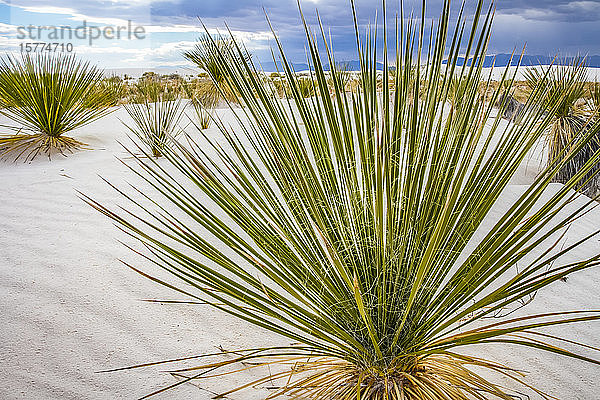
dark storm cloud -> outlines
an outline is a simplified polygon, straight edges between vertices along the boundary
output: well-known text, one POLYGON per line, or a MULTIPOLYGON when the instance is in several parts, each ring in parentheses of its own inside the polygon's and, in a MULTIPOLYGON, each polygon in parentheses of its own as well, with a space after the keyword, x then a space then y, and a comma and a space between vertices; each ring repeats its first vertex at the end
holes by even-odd
POLYGON ((503 13, 523 16, 524 18, 536 21, 552 21, 569 22, 573 23, 589 21, 600 21, 600 1, 594 0, 571 1, 557 0, 539 0, 535 1, 515 0, 505 0, 498 3, 498 9, 503 13))
MULTIPOLYGON (((579 1, 557 0, 497 0, 496 5, 496 17, 494 34, 490 48, 493 52, 509 52, 515 47, 528 43, 528 51, 544 54, 553 54, 559 51, 567 53, 600 53, 600 45, 597 39, 600 35, 600 1, 583 0, 579 1)), ((175 3, 167 1, 155 5, 152 11, 153 17, 162 23, 168 23, 169 18, 183 19, 198 16, 211 26, 221 26, 226 19, 232 28, 242 30, 267 30, 262 7, 266 9, 277 32, 286 45, 296 51, 303 49, 302 32, 299 25, 298 11, 295 0, 264 1, 246 0, 231 2, 182 0, 175 3)), ((314 2, 303 0, 302 7, 307 18, 312 25, 316 23, 314 11, 317 7, 324 24, 331 29, 338 52, 350 52, 353 47, 353 39, 346 36, 352 32, 352 16, 348 0, 325 0, 314 2)), ((372 22, 377 9, 381 18, 380 1, 357 0, 356 5, 361 23, 372 22)), ((443 0, 428 0, 426 4, 427 18, 437 18, 443 4, 443 0)), ((413 10, 418 14, 421 7, 421 0, 404 0, 405 16, 413 10)), ((398 11, 398 2, 388 1, 388 16, 393 17, 398 11)), ((475 10, 475 1, 466 1, 466 15, 472 15, 475 10)), ((453 15, 457 15, 460 2, 455 0, 452 8, 453 15)))
MULTIPOLYGON (((54 0, 53 6, 74 8, 81 14, 135 19, 135 15, 146 13, 150 15, 152 24, 167 25, 184 24, 199 25, 198 17, 210 28, 223 28, 225 22, 234 30, 254 32, 269 30, 263 11, 264 6, 278 35, 284 43, 287 51, 298 61, 302 60, 304 53, 304 34, 301 27, 296 0, 174 0, 154 1, 151 6, 144 2, 81 0, 54 0)), ((515 47, 519 48, 526 42, 528 46, 528 53, 548 55, 560 51, 566 53, 600 54, 600 0, 497 0, 495 27, 490 49, 494 52, 510 52, 515 47)), ((344 57, 352 57, 355 51, 350 0, 320 0, 316 1, 302 0, 302 7, 310 26, 316 27, 315 8, 319 10, 322 21, 332 35, 337 53, 344 57)), ((381 2, 377 0, 356 0, 356 6, 361 24, 372 22, 377 10, 381 21, 381 2)), ((426 0, 427 18, 438 18, 441 9, 442 0, 426 0)), ((404 0, 405 16, 413 10, 419 14, 422 0, 404 0)), ((23 2, 25 6, 48 5, 46 0, 12 0, 13 6, 23 2)), ((398 1, 388 0, 388 15, 391 19, 398 11, 398 1)), ((475 9, 475 0, 466 0, 466 15, 472 15, 475 9)), ((456 16, 461 2, 457 0, 453 2, 452 13, 456 16)))

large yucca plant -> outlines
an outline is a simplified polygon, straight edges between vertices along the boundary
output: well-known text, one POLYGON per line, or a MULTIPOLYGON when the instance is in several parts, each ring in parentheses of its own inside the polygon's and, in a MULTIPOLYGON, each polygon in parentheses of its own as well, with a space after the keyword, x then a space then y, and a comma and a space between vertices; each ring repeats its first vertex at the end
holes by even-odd
MULTIPOLYGON (((519 345, 599 364, 561 346, 567 340, 542 332, 544 327, 599 319, 600 312, 580 310, 486 320, 571 273, 599 264, 600 255, 561 265, 559 257, 595 236, 582 237, 574 245, 559 250, 550 245, 589 205, 558 214, 577 195, 572 189, 600 158, 597 152, 580 171, 549 196, 544 194, 554 176, 568 162, 573 153, 547 167, 517 201, 488 229, 482 223, 528 152, 543 136, 563 98, 557 93, 544 109, 534 105, 549 92, 543 81, 532 92, 519 125, 502 123, 500 115, 492 110, 500 91, 495 90, 490 103, 482 103, 478 94, 493 13, 484 14, 480 0, 471 27, 463 29, 462 11, 455 30, 449 30, 450 5, 448 0, 430 35, 435 38, 428 49, 421 48, 427 21, 405 23, 402 14, 395 40, 397 69, 393 93, 387 84, 378 93, 376 60, 384 62, 383 82, 389 81, 388 32, 384 25, 382 40, 376 40, 376 27, 363 39, 355 30, 362 80, 357 94, 346 93, 339 78, 333 75, 334 96, 330 96, 323 63, 336 64, 321 27, 322 48, 305 24, 308 50, 319 95, 304 100, 295 75, 282 51, 281 56, 292 98, 280 100, 264 87, 249 62, 234 63, 218 50, 213 55, 226 72, 227 82, 238 92, 245 107, 235 110, 239 127, 216 121, 223 140, 181 144, 165 152, 169 168, 151 158, 138 157, 140 175, 155 191, 146 193, 156 209, 131 196, 133 214, 115 212, 87 198, 91 204, 148 247, 147 259, 172 274, 172 279, 155 281, 297 343, 286 347, 267 347, 230 352, 228 357, 177 371, 188 377, 173 385, 221 374, 219 369, 241 363, 240 370, 281 363, 281 369, 244 387, 275 381, 280 384, 271 397, 288 394, 297 399, 368 400, 513 399, 509 390, 480 374, 482 368, 525 384, 519 372, 502 366, 501 361, 460 352, 467 345, 519 345), (465 82, 461 98, 451 108, 446 100, 455 77, 465 82), (468 68, 456 71, 460 55, 475 60, 468 68), (467 247, 481 228, 482 238, 467 247)), ((597 125, 574 146, 580 148, 600 129, 597 125)))
POLYGON ((85 146, 82 142, 64 135, 65 133, 89 123, 108 113, 112 104, 112 95, 107 91, 99 90, 104 73, 98 68, 78 59, 74 54, 32 55, 24 52, 20 57, 6 56, 0 59, 0 112, 19 125, 7 127, 18 133, 0 137, 0 157, 23 157, 29 161, 42 152, 49 156, 55 151, 64 154, 85 146))
MULTIPOLYGON (((548 86, 547 94, 540 100, 540 106, 547 109, 557 96, 561 98, 559 106, 555 108, 552 114, 553 119, 546 136, 546 146, 548 150, 548 162, 552 163, 569 152, 571 146, 580 133, 589 126, 590 119, 580 101, 586 93, 585 89, 587 70, 584 59, 575 58, 571 64, 567 64, 532 68, 525 72, 526 83, 530 90, 535 90, 542 80, 548 86)), ((581 164, 587 160, 586 153, 590 152, 582 152, 562 169, 557 175, 555 181, 563 183, 567 181, 579 170, 581 164)))

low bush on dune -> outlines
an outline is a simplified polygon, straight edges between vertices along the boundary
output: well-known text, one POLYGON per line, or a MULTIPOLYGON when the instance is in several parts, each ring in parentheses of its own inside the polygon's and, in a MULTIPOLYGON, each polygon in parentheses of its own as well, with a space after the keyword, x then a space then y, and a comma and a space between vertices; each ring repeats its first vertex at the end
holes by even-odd
POLYGON ((75 55, 36 55, 22 54, 20 58, 5 56, 0 61, 0 113, 19 125, 6 127, 18 133, 12 135, 0 136, 0 157, 14 157, 15 160, 22 157, 26 160, 31 160, 41 153, 51 156, 54 151, 63 154, 85 146, 85 144, 64 134, 93 121, 107 114, 112 103, 112 98, 110 92, 96 89, 102 84, 103 72, 89 63, 77 59, 75 55))
MULTIPOLYGON (((552 245, 574 219, 586 212, 588 205, 558 214, 576 195, 572 190, 600 159, 598 152, 549 197, 543 194, 559 171, 573 159, 573 151, 546 169, 492 225, 482 224, 526 155, 544 135, 562 101, 563 94, 551 92, 544 78, 534 88, 517 124, 500 124, 501 116, 493 111, 501 90, 499 84, 486 104, 479 93, 493 12, 480 1, 471 26, 460 17, 454 30, 450 28, 450 3, 445 0, 441 15, 434 25, 424 19, 408 23, 400 16, 397 42, 393 91, 385 84, 379 94, 377 80, 390 81, 387 28, 377 41, 372 27, 363 38, 356 22, 357 53, 361 64, 361 81, 356 93, 343 93, 341 85, 334 85, 331 97, 323 64, 336 64, 323 36, 318 42, 304 22, 309 57, 314 67, 316 97, 307 102, 298 88, 298 81, 277 40, 291 99, 281 101, 253 77, 253 68, 236 45, 238 63, 217 45, 208 48, 245 107, 235 110, 239 128, 216 122, 223 137, 203 143, 186 142, 164 150, 169 169, 150 158, 136 157, 145 179, 156 190, 144 193, 158 205, 156 211, 131 197, 128 212, 115 211, 88 198, 90 203, 147 247, 147 258, 173 277, 153 280, 290 340, 290 346, 238 349, 215 361, 199 356, 184 361, 198 360, 198 366, 177 368, 178 376, 188 376, 170 387, 198 379, 266 366, 280 369, 220 396, 263 383, 275 388, 270 398, 287 395, 301 399, 366 400, 514 399, 514 392, 495 382, 495 375, 550 398, 525 382, 521 373, 487 357, 479 345, 520 346, 596 364, 600 361, 579 354, 578 343, 545 333, 544 327, 598 320, 599 311, 578 310, 530 315, 506 316, 525 298, 571 273, 599 265, 600 255, 561 265, 559 257, 595 237, 591 235, 562 250, 552 245), (425 58, 417 47, 425 35, 434 38, 425 58), (463 84, 451 107, 448 103, 456 76, 463 84), (459 56, 476 60, 465 68, 458 68, 459 56), (483 235, 474 246, 468 246, 479 230, 483 235), (384 66, 382 74, 377 73, 377 53, 384 66), (545 108, 536 105, 545 98, 545 108), (468 356, 461 349, 471 348, 468 356)), ((600 128, 595 124, 573 145, 574 151, 586 146, 600 128)), ((503 79, 513 81, 507 69, 503 79)))

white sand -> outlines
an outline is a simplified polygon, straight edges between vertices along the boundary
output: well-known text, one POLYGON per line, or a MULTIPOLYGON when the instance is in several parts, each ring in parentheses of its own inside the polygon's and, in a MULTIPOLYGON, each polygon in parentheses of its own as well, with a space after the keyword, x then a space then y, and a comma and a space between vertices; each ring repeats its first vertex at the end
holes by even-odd
MULTIPOLYGON (((125 118, 123 110, 73 133, 75 137, 90 144, 95 150, 75 153, 67 158, 57 157, 50 162, 40 157, 30 164, 0 163, 0 399, 100 399, 135 398, 174 382, 174 378, 156 368, 100 374, 95 371, 164 359, 213 352, 217 346, 233 349, 288 342, 203 305, 165 305, 140 301, 144 299, 178 299, 182 297, 138 275, 120 263, 119 258, 147 269, 148 264, 115 240, 123 237, 109 220, 78 199, 75 188, 109 205, 120 203, 121 197, 100 180, 98 173, 117 184, 137 181, 115 157, 125 156, 116 140, 125 140, 125 131, 117 117, 125 118)), ((590 400, 600 398, 596 383, 600 368, 564 358, 521 349, 488 346, 481 354, 527 372, 529 382, 561 399, 590 400)), ((541 292, 525 311, 531 314, 556 309, 600 309, 600 274, 597 269, 571 275, 566 283, 559 282, 541 292)), ((533 160, 527 169, 525 164, 492 212, 492 220, 513 201, 535 174, 537 160, 533 160)), ((552 330, 594 346, 600 346, 600 323, 587 323, 552 330)), ((567 239, 573 240, 597 228, 600 220, 600 210, 595 210, 571 226, 567 239)), ((193 385, 184 385, 157 398, 210 399, 212 394, 193 385)), ((230 388, 251 378, 248 373, 201 384, 213 390, 230 388)), ((599 250, 599 238, 595 238, 584 247, 572 253, 565 261, 583 258, 599 250)), ((231 398, 262 399, 269 393, 266 389, 251 389, 231 398)))
MULTIPOLYGON (((525 80, 525 72, 530 69, 544 69, 549 67, 547 66, 533 66, 535 67, 526 66, 517 68, 516 66, 512 66, 508 68, 507 78, 514 76, 517 81, 521 80, 525 80), (517 71, 516 76, 515 71, 517 71)), ((489 68, 483 68, 482 76, 487 79, 491 75, 491 80, 500 80, 505 72, 507 67, 497 67, 493 68, 487 67, 489 68)), ((600 68, 594 67, 587 67, 586 77, 587 81, 592 82, 598 81, 600 78, 600 68)), ((552 68, 556 69, 561 67, 552 66, 552 68)))

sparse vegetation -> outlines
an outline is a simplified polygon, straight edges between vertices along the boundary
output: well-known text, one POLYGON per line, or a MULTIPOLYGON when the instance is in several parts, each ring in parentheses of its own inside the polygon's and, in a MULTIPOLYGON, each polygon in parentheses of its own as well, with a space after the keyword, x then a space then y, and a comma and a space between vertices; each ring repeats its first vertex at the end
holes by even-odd
POLYGON ((106 92, 107 96, 108 105, 113 106, 120 105, 126 96, 127 90, 127 84, 118 76, 113 76, 108 77, 102 80, 98 85, 97 90, 101 93, 102 97, 106 92))

